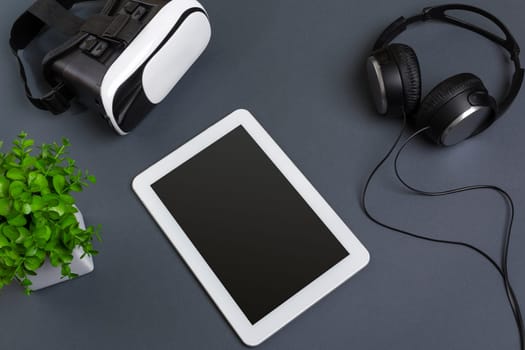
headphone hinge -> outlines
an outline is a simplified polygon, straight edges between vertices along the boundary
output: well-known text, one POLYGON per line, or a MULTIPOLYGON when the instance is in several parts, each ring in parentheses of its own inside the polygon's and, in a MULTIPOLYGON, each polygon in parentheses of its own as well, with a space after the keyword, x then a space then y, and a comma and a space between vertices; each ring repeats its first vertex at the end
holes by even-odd
POLYGON ((422 20, 425 21, 433 19, 432 12, 435 9, 432 7, 426 7, 424 8, 423 9, 421 15, 422 20))

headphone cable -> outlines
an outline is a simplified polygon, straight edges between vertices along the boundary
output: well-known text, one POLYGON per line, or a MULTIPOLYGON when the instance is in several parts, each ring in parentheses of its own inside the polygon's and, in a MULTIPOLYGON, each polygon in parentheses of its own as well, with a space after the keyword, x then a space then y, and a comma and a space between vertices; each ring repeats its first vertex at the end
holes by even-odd
POLYGON ((499 264, 482 250, 466 242, 440 239, 424 236, 395 227, 388 224, 384 223, 372 215, 368 209, 366 200, 367 192, 374 177, 378 171, 390 157, 400 142, 404 133, 407 128, 407 120, 406 113, 403 112, 403 125, 395 141, 386 154, 378 163, 371 172, 366 180, 365 185, 361 194, 361 206, 366 215, 370 220, 383 227, 411 237, 431 242, 459 246, 470 249, 478 254, 488 261, 499 273, 503 280, 506 293, 518 329, 520 345, 520 350, 525 350, 525 333, 523 325, 523 320, 518 301, 511 285, 508 270, 508 255, 514 217, 514 204, 510 195, 504 190, 496 186, 490 185, 480 185, 468 186, 442 191, 431 192, 418 189, 410 185, 404 180, 400 174, 398 164, 399 158, 402 152, 415 137, 428 130, 430 127, 425 127, 418 130, 408 137, 401 145, 394 158, 394 168, 396 177, 401 184, 409 190, 417 194, 425 196, 445 196, 462 192, 486 189, 495 191, 502 195, 507 202, 510 210, 509 219, 506 229, 501 268, 499 264))

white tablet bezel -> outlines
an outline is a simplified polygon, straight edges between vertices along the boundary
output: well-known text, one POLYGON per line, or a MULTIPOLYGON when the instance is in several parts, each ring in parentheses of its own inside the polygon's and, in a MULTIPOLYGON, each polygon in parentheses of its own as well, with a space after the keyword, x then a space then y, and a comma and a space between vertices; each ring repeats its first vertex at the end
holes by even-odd
POLYGON ((237 110, 197 136, 136 177, 133 182, 133 189, 212 299, 244 343, 255 347, 368 264, 370 255, 351 231, 251 114, 245 110, 237 110), (162 202, 151 186, 167 174, 239 126, 242 126, 255 141, 319 217, 348 252, 348 256, 327 271, 255 324, 251 323, 204 259, 162 202))

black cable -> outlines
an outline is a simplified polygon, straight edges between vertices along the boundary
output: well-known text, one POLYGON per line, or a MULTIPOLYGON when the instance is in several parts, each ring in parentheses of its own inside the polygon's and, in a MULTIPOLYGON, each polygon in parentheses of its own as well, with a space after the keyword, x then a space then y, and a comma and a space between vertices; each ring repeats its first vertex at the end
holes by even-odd
POLYGON ((494 190, 503 196, 509 205, 510 210, 509 221, 507 226, 501 267, 486 253, 480 249, 470 244, 464 242, 439 239, 424 236, 388 225, 375 218, 369 211, 366 202, 366 196, 371 182, 377 172, 390 157, 399 144, 406 129, 407 124, 406 115, 403 116, 403 125, 395 141, 386 154, 371 172, 367 179, 361 195, 361 203, 363 210, 368 218, 377 224, 388 229, 416 238, 437 243, 461 246, 474 251, 488 261, 499 273, 503 280, 508 300, 512 310, 518 329, 520 340, 520 349, 525 350, 525 334, 523 326, 523 320, 518 301, 511 285, 508 273, 508 254, 514 217, 514 204, 510 195, 505 191, 497 186, 489 185, 479 185, 462 187, 444 191, 433 192, 421 190, 409 185, 401 176, 398 167, 398 161, 401 153, 414 138, 428 129, 428 127, 422 128, 411 135, 402 145, 397 152, 394 161, 394 168, 396 176, 403 186, 419 195, 432 196, 444 196, 469 191, 484 189, 494 190))
POLYGON ((418 189, 405 182, 399 172, 398 163, 399 158, 402 152, 411 141, 418 135, 426 130, 426 128, 424 128, 411 135, 401 146, 397 152, 395 157, 394 164, 395 173, 398 180, 409 190, 421 195, 428 196, 444 196, 457 193, 483 189, 494 190, 503 196, 509 205, 510 211, 509 220, 506 231, 502 259, 502 266, 498 266, 498 270, 502 276, 504 281, 506 293, 518 326, 518 330, 520 331, 520 340, 523 345, 523 320, 517 299, 511 286, 508 274, 508 254, 515 210, 513 201, 509 194, 504 190, 496 186, 490 185, 479 185, 462 187, 444 191, 431 192, 418 189))

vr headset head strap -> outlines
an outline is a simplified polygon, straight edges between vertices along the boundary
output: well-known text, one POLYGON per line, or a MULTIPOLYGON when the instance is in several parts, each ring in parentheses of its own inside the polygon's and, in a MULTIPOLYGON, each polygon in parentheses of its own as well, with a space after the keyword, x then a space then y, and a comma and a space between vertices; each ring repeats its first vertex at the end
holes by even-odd
MULTIPOLYGON (((67 35, 72 36, 80 32, 86 21, 76 16, 69 11, 74 4, 82 2, 93 1, 96 0, 38 0, 16 20, 11 30, 10 45, 12 51, 17 60, 21 78, 24 84, 26 95, 29 101, 36 107, 43 110, 47 110, 56 115, 64 112, 69 109, 71 99, 75 96, 61 83, 57 84, 48 92, 41 97, 35 97, 28 86, 28 81, 26 71, 18 52, 25 49, 29 44, 33 40, 41 33, 43 29, 48 27, 56 29, 67 35)), ((101 13, 103 15, 109 14, 117 2, 117 0, 108 0, 101 13)))

